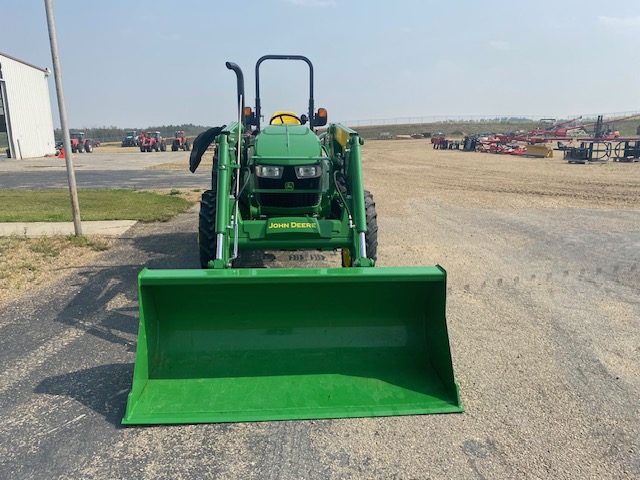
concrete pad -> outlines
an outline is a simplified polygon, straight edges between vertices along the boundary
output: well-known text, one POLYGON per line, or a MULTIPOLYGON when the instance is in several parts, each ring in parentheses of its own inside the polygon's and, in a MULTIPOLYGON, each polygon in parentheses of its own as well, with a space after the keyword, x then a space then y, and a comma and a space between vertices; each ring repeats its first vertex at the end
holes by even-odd
MULTIPOLYGON (((14 235, 31 237, 50 236, 63 236, 75 234, 73 222, 11 222, 7 223, 0 223, 0 236, 9 236, 14 235)), ((113 221, 82 221, 82 231, 84 235, 116 236, 120 236, 137 222, 133 220, 117 220, 113 221)))

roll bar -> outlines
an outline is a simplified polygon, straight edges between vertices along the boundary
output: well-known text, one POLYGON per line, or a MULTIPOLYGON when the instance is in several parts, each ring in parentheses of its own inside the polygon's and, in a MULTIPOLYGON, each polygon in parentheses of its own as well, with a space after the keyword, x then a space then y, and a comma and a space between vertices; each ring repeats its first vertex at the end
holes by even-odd
POLYGON ((313 66, 311 62, 307 57, 299 55, 266 55, 258 59, 255 68, 256 92, 256 101, 255 105, 257 124, 257 129, 260 130, 261 107, 260 94, 259 68, 262 63, 267 60, 297 60, 304 61, 309 67, 309 86, 310 84, 309 93, 309 116, 310 128, 313 128, 314 110, 314 102, 313 93, 314 89, 313 84, 314 79, 313 74, 313 66))
POLYGON ((255 114, 253 111, 248 119, 245 114, 245 100, 244 77, 241 68, 236 64, 232 62, 226 62, 226 67, 235 72, 237 79, 238 108, 241 110, 241 121, 246 130, 251 125, 255 125, 258 132, 260 129, 261 107, 260 91, 259 70, 261 64, 267 60, 295 60, 304 61, 309 67, 309 99, 308 104, 309 114, 308 118, 309 124, 309 128, 313 129, 314 126, 322 126, 326 124, 326 111, 319 109, 324 112, 324 116, 315 115, 314 108, 314 99, 313 95, 314 89, 313 65, 307 57, 300 55, 264 55, 258 59, 255 67, 256 93, 255 114))

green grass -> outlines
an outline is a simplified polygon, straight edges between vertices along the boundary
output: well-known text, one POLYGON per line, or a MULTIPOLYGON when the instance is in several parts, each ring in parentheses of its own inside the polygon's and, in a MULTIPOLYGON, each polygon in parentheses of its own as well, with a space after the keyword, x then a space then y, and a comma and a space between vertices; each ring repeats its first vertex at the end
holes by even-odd
MULTIPOLYGON (((176 215, 188 209, 194 203, 176 195, 163 195, 150 192, 123 190, 79 190, 78 195, 82 221, 103 220, 135 220, 144 222, 167 221, 176 215)), ((14 190, 0 190, 0 222, 55 222, 72 221, 70 196, 68 190, 50 190, 36 191, 14 190)))
POLYGON ((39 238, 35 239, 33 243, 28 247, 32 252, 41 254, 45 257, 55 257, 59 256, 60 252, 59 246, 50 241, 46 238, 39 238))
POLYGON ((75 246, 86 247, 94 251, 100 252, 101 251, 105 251, 109 249, 109 244, 104 240, 99 238, 95 238, 83 236, 67 235, 67 240, 70 244, 75 246))
MULTIPOLYGON (((44 257, 57 257, 65 249, 71 246, 84 247, 94 251, 104 251, 109 249, 108 243, 104 240, 98 237, 93 237, 69 235, 66 237, 49 237, 47 236, 30 239, 28 247, 30 251, 41 254, 44 257)), ((3 250, 0 247, 0 256, 3 250)), ((22 240, 27 240, 23 238, 22 240)))

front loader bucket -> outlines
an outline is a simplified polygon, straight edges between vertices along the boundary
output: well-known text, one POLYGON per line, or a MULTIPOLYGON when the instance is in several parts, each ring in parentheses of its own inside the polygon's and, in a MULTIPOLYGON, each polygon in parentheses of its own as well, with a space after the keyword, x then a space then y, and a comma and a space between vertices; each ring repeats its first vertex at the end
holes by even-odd
POLYGON ((463 410, 454 378, 445 319, 446 273, 439 267, 383 268, 181 270, 144 270, 139 274, 140 326, 133 383, 123 424, 162 424, 336 418, 459 412, 463 410))

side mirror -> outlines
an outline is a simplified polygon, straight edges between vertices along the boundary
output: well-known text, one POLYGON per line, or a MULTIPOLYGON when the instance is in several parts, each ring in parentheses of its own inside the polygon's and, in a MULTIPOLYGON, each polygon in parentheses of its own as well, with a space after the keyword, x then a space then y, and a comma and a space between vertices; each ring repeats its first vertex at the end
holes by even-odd
POLYGON ((313 125, 314 127, 321 126, 325 126, 327 123, 327 110, 323 108, 319 108, 317 112, 313 116, 313 125))
POLYGON ((303 114, 299 116, 301 123, 303 125, 307 124, 308 118, 305 114, 303 114))
POLYGON ((245 123, 252 126, 257 126, 258 122, 255 112, 251 110, 251 107, 245 107, 244 111, 245 123))

